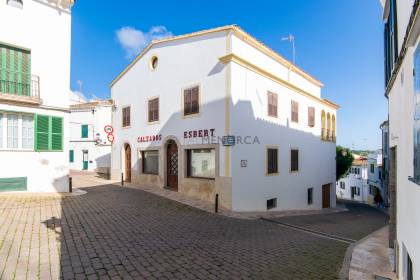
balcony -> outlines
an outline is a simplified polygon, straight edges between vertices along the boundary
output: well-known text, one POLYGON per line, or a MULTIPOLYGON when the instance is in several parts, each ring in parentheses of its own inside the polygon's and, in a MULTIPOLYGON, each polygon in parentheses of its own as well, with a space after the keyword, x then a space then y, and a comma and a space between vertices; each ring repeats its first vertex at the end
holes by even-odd
POLYGON ((11 71, 7 69, 0 69, 0 102, 25 103, 30 104, 39 105, 43 102, 40 98, 40 86, 39 77, 29 73, 21 72, 11 71))

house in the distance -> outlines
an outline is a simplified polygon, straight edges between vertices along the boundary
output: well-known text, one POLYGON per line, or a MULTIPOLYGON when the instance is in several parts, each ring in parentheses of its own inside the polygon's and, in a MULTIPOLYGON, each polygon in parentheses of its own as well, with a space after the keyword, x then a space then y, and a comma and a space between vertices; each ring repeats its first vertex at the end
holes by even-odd
POLYGON ((352 200, 360 202, 367 203, 369 194, 368 177, 368 162, 367 157, 362 156, 354 154, 354 159, 352 165, 348 174, 344 177, 337 181, 336 186, 336 194, 338 199, 352 200))
MULTIPOLYGON (((112 100, 108 100, 86 101, 80 98, 77 103, 70 105, 70 137, 69 160, 71 170, 86 171, 94 171, 103 174, 109 174, 111 162, 111 149, 112 141, 107 130, 111 125, 111 116, 113 105, 112 100)), ((75 97, 70 100, 77 100, 75 97)))
POLYGON ((376 194, 379 194, 385 202, 382 180, 382 152, 383 151, 379 150, 368 154, 368 181, 369 189, 368 204, 375 204, 374 198, 376 194))
POLYGON ((217 194, 220 206, 237 211, 253 211, 307 209, 318 209, 335 206, 335 150, 337 105, 321 96, 322 83, 287 60, 237 26, 232 25, 154 41, 111 83, 111 94, 116 106, 113 115, 115 139, 112 149, 112 177, 118 180, 122 173, 125 180, 136 184, 165 188, 204 200, 214 202, 217 194))
POLYGON ((0 0, 0 191, 59 192, 67 192, 69 188, 68 181, 69 166, 68 159, 69 125, 69 105, 67 96, 70 90, 71 8, 74 0, 0 0))

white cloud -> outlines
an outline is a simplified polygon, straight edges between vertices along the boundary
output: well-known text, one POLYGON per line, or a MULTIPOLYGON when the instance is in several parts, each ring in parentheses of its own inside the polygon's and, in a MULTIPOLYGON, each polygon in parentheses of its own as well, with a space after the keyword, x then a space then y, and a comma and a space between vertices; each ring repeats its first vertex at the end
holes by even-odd
POLYGON ((172 32, 168 31, 165 26, 155 26, 151 27, 149 31, 145 32, 141 30, 138 30, 132 27, 127 26, 121 28, 116 31, 116 35, 119 42, 126 53, 126 58, 131 59, 141 52, 152 40, 156 39, 160 39, 173 36, 172 32))

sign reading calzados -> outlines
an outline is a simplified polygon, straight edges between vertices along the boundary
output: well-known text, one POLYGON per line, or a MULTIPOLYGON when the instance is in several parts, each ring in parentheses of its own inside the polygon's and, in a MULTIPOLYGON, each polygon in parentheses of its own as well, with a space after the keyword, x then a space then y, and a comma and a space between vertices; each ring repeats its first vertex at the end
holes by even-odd
MULTIPOLYGON (((184 131, 183 135, 185 139, 189 138, 204 137, 214 137, 215 135, 215 129, 202 129, 198 130, 184 131)), ((157 135, 140 136, 137 138, 137 142, 140 143, 150 142, 161 141, 162 139, 162 133, 157 135)))
POLYGON ((139 136, 137 139, 138 143, 151 142, 158 141, 162 140, 162 135, 160 134, 158 135, 143 136, 139 136))

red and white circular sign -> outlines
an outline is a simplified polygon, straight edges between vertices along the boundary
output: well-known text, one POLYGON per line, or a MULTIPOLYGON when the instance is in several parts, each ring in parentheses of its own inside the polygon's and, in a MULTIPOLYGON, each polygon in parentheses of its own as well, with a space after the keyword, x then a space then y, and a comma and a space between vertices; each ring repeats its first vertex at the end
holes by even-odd
POLYGON ((104 127, 104 131, 109 134, 109 133, 113 133, 113 131, 114 131, 112 126, 111 125, 107 125, 104 127))
POLYGON ((114 135, 112 134, 108 134, 107 137, 108 141, 112 143, 113 143, 114 139, 114 135))

